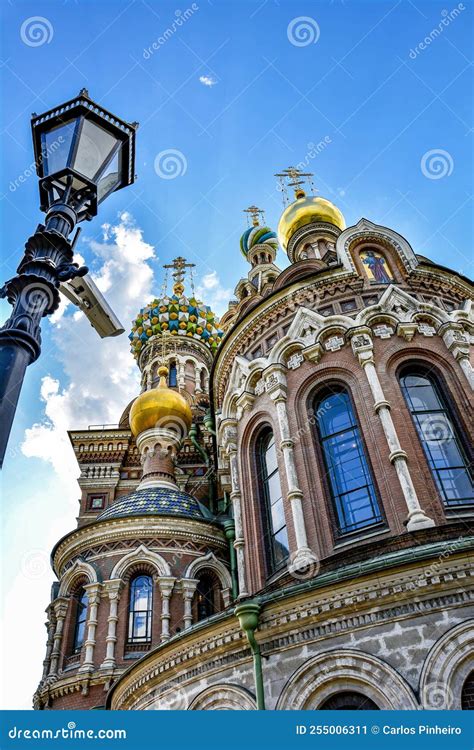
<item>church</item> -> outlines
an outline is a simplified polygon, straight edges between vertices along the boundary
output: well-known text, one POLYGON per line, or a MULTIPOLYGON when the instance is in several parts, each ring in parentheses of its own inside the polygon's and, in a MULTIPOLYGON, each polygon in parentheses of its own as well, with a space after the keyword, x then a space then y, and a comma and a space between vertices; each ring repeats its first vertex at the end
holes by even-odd
POLYGON ((239 248, 250 266, 221 320, 194 293, 192 265, 180 256, 167 266, 163 292, 138 311, 128 338, 141 376, 141 390, 113 424, 72 430, 69 435, 80 470, 77 527, 58 541, 51 553, 55 579, 47 610, 47 635, 42 677, 34 697, 35 709, 169 710, 474 709, 473 496, 470 424, 473 380, 470 352, 474 331, 471 284, 467 278, 417 253, 399 232, 364 218, 347 228, 341 211, 330 200, 314 195, 307 175, 292 167, 279 175, 287 201, 276 231, 265 225, 263 210, 250 205, 239 248), (278 249, 290 260, 284 271, 276 264, 278 249))

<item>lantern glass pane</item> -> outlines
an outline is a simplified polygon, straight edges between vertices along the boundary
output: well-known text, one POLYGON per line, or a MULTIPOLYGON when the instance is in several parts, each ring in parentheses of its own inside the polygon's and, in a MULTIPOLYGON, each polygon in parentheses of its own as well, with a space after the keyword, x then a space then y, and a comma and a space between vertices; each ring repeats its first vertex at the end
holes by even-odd
POLYGON ((61 124, 42 134, 42 151, 43 175, 50 175, 64 169, 68 166, 68 161, 72 143, 77 123, 77 118, 66 123, 61 124))
POLYGON ((114 190, 119 185, 121 172, 121 150, 120 147, 109 163, 102 175, 98 183, 97 197, 99 202, 108 194, 114 190))
POLYGON ((88 179, 93 180, 106 162, 117 142, 116 138, 101 127, 90 120, 84 120, 73 167, 78 172, 82 174, 88 179))

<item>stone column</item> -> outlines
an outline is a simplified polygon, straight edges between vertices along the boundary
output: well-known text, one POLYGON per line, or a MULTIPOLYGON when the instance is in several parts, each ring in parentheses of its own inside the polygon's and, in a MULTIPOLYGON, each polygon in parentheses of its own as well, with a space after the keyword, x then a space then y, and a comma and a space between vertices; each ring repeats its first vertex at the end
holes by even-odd
POLYGON ((393 422, 390 411, 390 405, 385 397, 375 366, 373 354, 373 343, 370 329, 364 328, 357 331, 352 335, 351 342, 353 351, 364 371, 374 400, 374 410, 378 415, 382 425, 389 451, 389 460, 394 465, 408 510, 407 525, 407 530, 412 531, 422 528, 431 527, 435 525, 433 520, 428 517, 420 505, 407 464, 407 454, 401 447, 393 422))
POLYGON ((277 364, 265 369, 265 388, 275 405, 280 435, 280 441, 279 448, 284 460, 286 481, 288 492, 287 496, 291 509, 293 525, 295 533, 297 550, 291 555, 290 569, 296 569, 307 566, 317 559, 308 546, 306 529, 302 503, 303 495, 298 483, 294 455, 294 443, 291 437, 287 409, 287 383, 284 365, 277 364))
POLYGON ((172 577, 164 577, 160 576, 158 579, 162 600, 161 623, 161 642, 167 641, 170 637, 170 600, 175 581, 176 579, 172 577))
POLYGON ((234 543, 234 547, 236 551, 237 569, 239 584, 239 599, 244 598, 248 596, 247 587, 245 557, 244 551, 245 541, 243 530, 242 511, 242 503, 238 465, 237 438, 237 420, 228 418, 221 422, 221 429, 223 429, 223 442, 224 449, 229 458, 231 485, 230 499, 232 503, 236 537, 234 543))
POLYGON ((177 376, 178 388, 182 391, 185 387, 185 362, 181 358, 177 358, 176 367, 177 365, 177 376))
POLYGON ((202 391, 201 386, 201 370, 196 363, 195 368, 195 392, 198 393, 202 391))
POLYGON ((438 333, 442 338, 446 346, 459 364, 471 388, 474 389, 474 373, 470 361, 470 344, 468 336, 464 331, 460 323, 450 322, 442 325, 438 331, 438 333))
POLYGON ((52 650, 53 650, 54 636, 56 625, 56 619, 54 611, 54 607, 50 604, 47 609, 48 619, 45 625, 47 632, 47 641, 45 658, 43 662, 43 670, 42 679, 46 678, 50 667, 52 650))
POLYGON ((77 672, 90 672, 94 670, 94 653, 96 641, 96 636, 97 616, 100 599, 100 592, 103 585, 99 583, 92 583, 84 586, 88 599, 88 616, 86 625, 87 629, 87 636, 84 642, 85 650, 85 655, 83 663, 77 672))
POLYGON ((115 649, 117 638, 116 634, 118 618, 118 605, 123 584, 122 579, 112 579, 104 582, 104 588, 109 600, 109 613, 107 622, 108 628, 106 638, 106 653, 105 658, 99 668, 106 670, 112 670, 116 667, 115 649))
POLYGON ((185 630, 191 627, 192 623, 192 600, 198 583, 198 579, 182 579, 181 582, 182 591, 184 606, 184 628, 185 630))
POLYGON ((70 600, 65 597, 60 597, 53 602, 54 614, 56 619, 56 623, 53 640, 53 646, 51 656, 51 660, 48 677, 56 677, 58 673, 59 661, 61 653, 61 649, 63 634, 64 624, 70 600))

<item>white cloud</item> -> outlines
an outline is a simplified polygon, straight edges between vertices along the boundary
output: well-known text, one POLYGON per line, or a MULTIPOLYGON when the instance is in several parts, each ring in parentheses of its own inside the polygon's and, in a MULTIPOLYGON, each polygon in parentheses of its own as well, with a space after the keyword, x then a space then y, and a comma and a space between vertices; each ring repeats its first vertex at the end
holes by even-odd
POLYGON ((198 296, 205 304, 209 305, 216 314, 220 317, 227 309, 229 300, 232 298, 232 290, 223 286, 218 275, 216 269, 202 277, 196 288, 196 292, 198 296))
POLYGON ((213 77, 208 75, 204 75, 200 76, 199 81, 204 85, 208 87, 211 87, 217 84, 217 80, 213 77))
MULTIPOLYGON (((57 473, 64 477, 78 474, 72 471, 69 457, 73 457, 66 430, 101 423, 117 423, 123 410, 138 390, 138 370, 130 353, 126 333, 116 338, 101 339, 90 325, 85 315, 70 305, 53 322, 55 329, 53 336, 56 349, 68 382, 62 387, 57 379, 47 376, 42 380, 41 397, 45 403, 45 421, 26 430, 22 451, 27 456, 34 456, 50 462, 57 473)), ((103 242, 86 239, 98 269, 92 275, 99 289, 107 296, 107 300, 127 329, 132 318, 152 295, 153 272, 148 262, 155 257, 153 246, 143 240, 142 233, 128 213, 122 213, 116 226, 103 225, 103 242)))

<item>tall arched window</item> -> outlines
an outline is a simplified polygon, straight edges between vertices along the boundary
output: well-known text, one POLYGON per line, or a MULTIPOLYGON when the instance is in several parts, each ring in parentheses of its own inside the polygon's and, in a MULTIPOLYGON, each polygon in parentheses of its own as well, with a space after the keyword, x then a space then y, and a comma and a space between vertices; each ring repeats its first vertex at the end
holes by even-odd
POLYGON ((267 563, 270 574, 282 565, 289 555, 288 538, 280 480, 278 471, 277 456, 273 432, 269 429, 260 438, 258 444, 258 458, 260 479, 262 515, 267 563))
POLYGON ((138 575, 130 581, 129 616, 128 643, 146 643, 151 641, 152 616, 153 602, 153 586, 152 577, 145 575, 138 575))
POLYGON ((74 597, 76 606, 75 613, 75 623, 73 645, 73 650, 75 654, 80 651, 84 642, 87 618, 88 602, 88 598, 87 593, 84 588, 80 588, 74 597))
POLYGON ((215 590, 214 581, 211 576, 207 574, 203 574, 199 580, 196 591, 197 613, 197 620, 200 621, 216 613, 215 594, 216 594, 215 590))
POLYGON ((462 436, 456 426, 453 415, 434 375, 418 368, 412 367, 401 372, 400 380, 401 388, 415 425, 431 471, 445 505, 453 507, 472 503, 474 499, 474 490, 468 462, 463 447, 462 436))
POLYGON ((176 363, 172 362, 171 362, 169 366, 169 387, 176 387, 177 385, 177 368, 176 363))
POLYGON ((345 389, 341 388, 322 395, 315 404, 317 427, 333 504, 337 534, 342 535, 358 531, 383 521, 377 500, 373 479, 349 393, 345 389))

